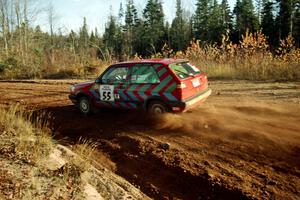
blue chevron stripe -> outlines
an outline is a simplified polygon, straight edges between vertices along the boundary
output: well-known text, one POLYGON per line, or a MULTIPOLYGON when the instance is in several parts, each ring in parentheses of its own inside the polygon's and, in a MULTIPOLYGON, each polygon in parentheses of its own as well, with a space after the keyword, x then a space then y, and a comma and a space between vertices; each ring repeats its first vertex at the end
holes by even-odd
POLYGON ((152 84, 144 84, 146 85, 142 86, 139 90, 143 92, 150 88, 152 84))
POLYGON ((122 108, 124 108, 128 109, 128 106, 123 102, 118 102, 121 104, 122 108))
POLYGON ((137 105, 134 103, 129 103, 133 108, 137 109, 137 105))
POLYGON ((129 92, 127 91, 128 96, 129 95, 131 99, 135 101, 139 101, 139 99, 132 93, 134 92, 129 92))
POLYGON ((157 86, 153 89, 153 91, 158 92, 169 83, 170 80, 172 80, 172 78, 170 75, 168 76, 157 86))
POLYGON ((124 93, 124 91, 120 91, 118 92, 121 98, 125 100, 129 99, 128 98, 124 93))
POLYGON ((138 84, 132 86, 127 90, 127 94, 129 95, 131 99, 135 101, 139 101, 139 100, 133 93, 133 92, 138 86, 138 84))
POLYGON ((169 92, 167 93, 162 93, 169 99, 167 100, 175 101, 178 99, 176 98, 169 92))
POLYGON ((143 92, 138 92, 139 96, 140 96, 145 100, 147 97, 147 95, 143 92))
POLYGON ((114 107, 119 107, 114 103, 116 102, 109 102, 110 105, 114 107))
POLYGON ((168 69, 165 68, 161 69, 158 73, 159 77, 161 77, 163 73, 164 74, 167 70, 168 69))
POLYGON ((170 85, 166 90, 167 91, 172 92, 176 89, 177 85, 178 84, 174 83, 170 85))
POLYGON ((96 99, 100 99, 100 95, 93 90, 89 90, 93 95, 96 99))

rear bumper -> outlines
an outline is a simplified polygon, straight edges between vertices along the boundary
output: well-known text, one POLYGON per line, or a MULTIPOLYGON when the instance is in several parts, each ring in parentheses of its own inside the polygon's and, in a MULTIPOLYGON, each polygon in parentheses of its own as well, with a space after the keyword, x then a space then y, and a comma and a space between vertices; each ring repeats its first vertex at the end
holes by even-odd
POLYGON ((208 89, 184 101, 178 101, 169 103, 170 107, 171 107, 171 111, 176 112, 184 112, 198 105, 203 102, 211 95, 212 91, 211 89, 208 89))

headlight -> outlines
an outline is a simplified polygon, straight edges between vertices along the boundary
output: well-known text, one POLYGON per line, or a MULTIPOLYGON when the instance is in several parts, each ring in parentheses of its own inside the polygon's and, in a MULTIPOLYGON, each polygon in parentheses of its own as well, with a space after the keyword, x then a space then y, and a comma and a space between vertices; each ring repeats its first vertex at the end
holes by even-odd
POLYGON ((75 92, 75 86, 71 86, 70 88, 70 92, 73 93, 75 92))

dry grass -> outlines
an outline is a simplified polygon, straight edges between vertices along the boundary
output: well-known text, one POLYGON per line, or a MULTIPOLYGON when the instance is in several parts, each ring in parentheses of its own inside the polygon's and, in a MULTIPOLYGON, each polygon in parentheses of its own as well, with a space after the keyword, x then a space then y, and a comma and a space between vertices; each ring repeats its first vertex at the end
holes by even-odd
POLYGON ((189 48, 187 50, 183 55, 191 60, 195 64, 199 66, 203 66, 202 69, 208 73, 211 77, 215 78, 257 80, 278 80, 282 81, 293 80, 300 80, 300 49, 295 47, 293 38, 290 36, 286 39, 281 41, 280 47, 276 51, 276 55, 272 54, 267 43, 265 36, 260 32, 252 34, 247 32, 238 45, 232 44, 229 40, 227 36, 223 36, 223 41, 220 46, 214 45, 206 45, 202 47, 200 41, 192 41, 189 48))
POLYGON ((98 75, 106 69, 113 61, 104 61, 94 58, 96 57, 85 55, 75 55, 64 49, 57 49, 53 54, 50 59, 48 54, 37 55, 33 52, 28 52, 28 57, 25 62, 26 63, 22 62, 23 58, 13 53, 7 56, 7 55, 0 54, 0 79, 21 79, 46 78, 53 79, 76 78, 85 78, 94 77, 98 75))
POLYGON ((75 153, 74 156, 67 156, 63 157, 66 161, 62 166, 55 169, 50 169, 49 166, 52 162, 50 158, 56 148, 56 145, 50 134, 47 121, 48 116, 46 114, 32 115, 27 112, 19 106, 14 106, 9 108, 0 108, 0 195, 0 199, 80 199, 84 198, 83 193, 83 183, 80 175, 89 168, 88 160, 91 156, 93 147, 90 142, 86 142, 80 145, 76 148, 80 154, 80 158, 75 153))
POLYGON ((82 169, 87 170, 87 169, 92 163, 94 159, 95 149, 97 148, 97 144, 91 140, 82 138, 81 137, 73 147, 72 146, 72 151, 76 153, 78 156, 74 158, 72 162, 77 166, 82 169))
POLYGON ((198 40, 191 41, 189 46, 186 51, 175 52, 166 45, 162 49, 162 54, 155 55, 152 57, 164 57, 187 58, 195 65, 200 67, 204 71, 208 73, 211 78, 222 79, 235 79, 258 80, 270 80, 289 81, 300 80, 300 49, 295 47, 294 39, 290 36, 285 39, 280 41, 280 47, 273 53, 271 52, 265 36, 261 32, 253 33, 246 32, 239 44, 233 44, 229 39, 229 37, 224 35, 222 40, 222 44, 218 45, 214 44, 206 44, 198 40))
POLYGON ((1 135, 1 141, 0 139, 1 146, 5 146, 5 144, 9 144, 14 146, 16 155, 26 158, 28 162, 33 162, 37 164, 41 163, 44 158, 46 158, 53 147, 54 144, 47 128, 47 123, 43 120, 44 116, 37 117, 34 121, 31 114, 25 114, 24 110, 20 107, 16 105, 16 106, 11 107, 6 110, 3 108, 0 109, 0 123, 3 127, 3 131, 1 135))
MULTIPOLYGON (((197 40, 191 41, 189 47, 184 51, 175 52, 165 44, 160 52, 150 57, 164 57, 187 58, 196 65, 199 66, 213 78, 220 79, 236 79, 259 80, 274 80, 287 81, 300 80, 300 49, 295 46, 294 39, 290 36, 285 39, 280 41, 280 46, 276 49, 271 51, 265 36, 261 32, 253 33, 246 32, 238 44, 233 44, 229 39, 229 37, 224 35, 220 45, 214 44, 210 44, 197 40)), ((12 54, 8 56, 0 55, 0 79, 5 79, 48 78, 52 79, 75 78, 88 78, 95 77, 105 70, 108 66, 116 61, 111 59, 105 60, 101 60, 96 58, 94 50, 91 48, 77 54, 66 49, 58 49, 51 53, 37 54, 34 52, 28 52, 24 64, 24 59, 18 55, 12 54)), ((140 55, 135 55, 129 60, 135 60, 142 59, 140 55)))

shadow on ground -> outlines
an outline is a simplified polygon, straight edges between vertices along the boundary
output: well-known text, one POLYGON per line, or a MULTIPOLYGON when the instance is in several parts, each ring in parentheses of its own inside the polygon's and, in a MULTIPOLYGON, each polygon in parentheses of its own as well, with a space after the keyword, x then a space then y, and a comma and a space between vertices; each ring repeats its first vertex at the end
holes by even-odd
MULTIPOLYGON (((86 117, 81 115, 75 106, 67 106, 53 107, 38 111, 42 111, 50 114, 52 118, 51 122, 51 126, 55 135, 55 139, 59 140, 68 144, 72 144, 77 142, 80 137, 91 139, 99 144, 99 151, 104 152, 116 166, 115 172, 140 188, 147 195, 155 199, 222 199, 226 198, 235 199, 248 199, 241 191, 233 189, 228 189, 219 184, 214 184, 209 180, 209 176, 204 170, 202 174, 193 174, 180 167, 178 163, 168 163, 161 157, 154 153, 160 144, 155 141, 150 141, 146 144, 141 142, 138 136, 141 134, 151 134, 151 131, 155 125, 157 118, 148 116, 142 112, 138 112, 114 110, 103 110, 96 114, 86 117)), ((159 134, 168 134, 168 130, 160 130, 159 134)), ((169 155, 176 157, 176 153, 169 155)))

